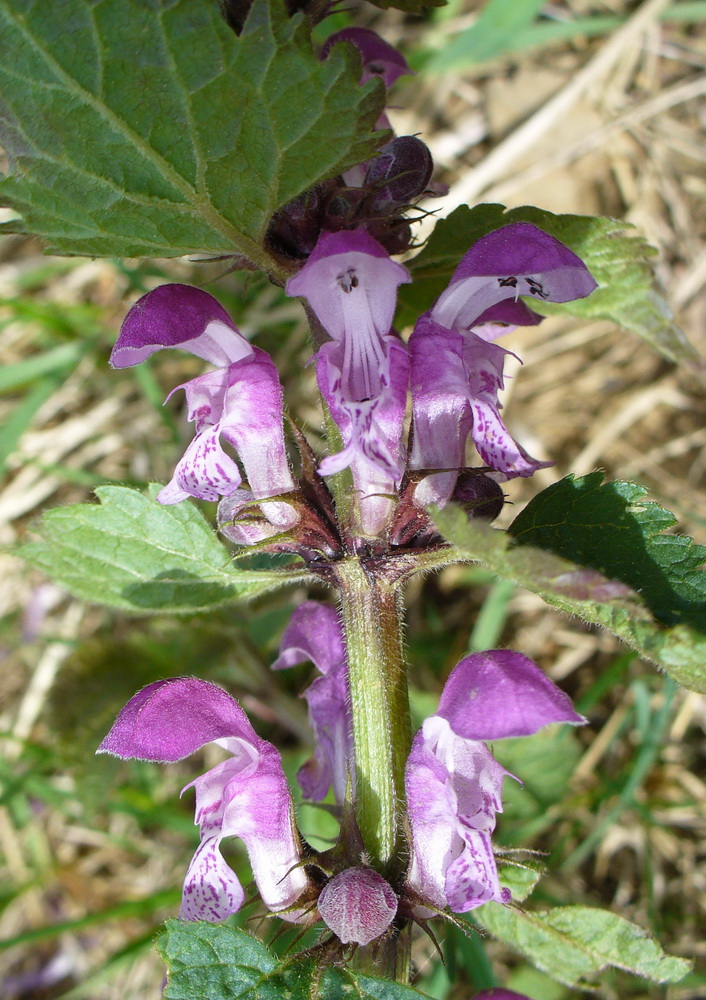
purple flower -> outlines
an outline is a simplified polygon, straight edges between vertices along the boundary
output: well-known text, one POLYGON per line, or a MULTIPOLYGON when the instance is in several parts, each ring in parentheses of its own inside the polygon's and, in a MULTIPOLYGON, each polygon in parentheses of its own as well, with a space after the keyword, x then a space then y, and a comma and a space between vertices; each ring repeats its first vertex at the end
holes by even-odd
POLYGON ((238 910, 244 901, 244 891, 238 879, 223 858, 218 847, 223 837, 237 836, 245 843, 257 888, 268 909, 296 922, 303 912, 293 907, 309 883, 301 863, 301 846, 293 818, 293 805, 277 749, 258 736, 237 702, 219 686, 194 678, 182 677, 154 682, 140 691, 124 707, 97 752, 157 762, 173 762, 190 755, 213 741, 233 755, 186 786, 196 789, 196 822, 200 828, 201 842, 186 873, 180 914, 183 919, 219 922, 238 910))
POLYGON ((395 48, 387 43, 375 32, 369 29, 357 27, 348 27, 333 33, 325 42, 321 51, 321 57, 325 58, 336 43, 349 42, 359 50, 363 66, 361 85, 375 78, 381 78, 388 89, 401 76, 412 72, 404 58, 395 48))
POLYGON ((488 234, 471 247, 458 266, 449 285, 429 312, 419 319, 410 340, 414 424, 413 469, 449 469, 448 473, 429 476, 418 487, 416 498, 420 504, 444 504, 450 499, 459 469, 465 465, 465 446, 469 434, 486 465, 508 478, 528 475, 549 464, 532 459, 514 440, 500 418, 498 395, 503 386, 504 349, 490 342, 512 325, 539 323, 541 318, 517 298, 522 295, 561 303, 588 295, 597 285, 580 258, 554 238, 528 223, 514 223, 488 234))
POLYGON ((300 768, 297 776, 305 797, 315 801, 322 801, 332 785, 337 802, 343 803, 349 777, 355 789, 354 755, 345 645, 337 613, 333 607, 314 601, 305 601, 296 608, 282 637, 279 656, 273 664, 273 669, 285 669, 310 659, 321 673, 304 693, 309 709, 309 716, 316 742, 315 755, 300 768))
MULTIPOLYGON (((245 470, 252 497, 262 499, 290 491, 295 486, 287 460, 282 421, 282 392, 275 366, 266 353, 246 342, 220 304, 208 293, 182 284, 163 285, 145 295, 132 307, 124 321, 110 361, 116 368, 135 365, 162 348, 182 347, 218 367, 177 387, 186 393, 189 420, 195 423, 196 435, 177 466, 171 482, 157 496, 163 504, 177 503, 191 496, 210 501, 234 495, 243 480, 239 468, 222 447, 222 438, 234 448, 245 470)), ((264 505, 263 512, 278 531, 294 525, 297 517, 292 507, 284 502, 264 505)))
MULTIPOLYGON (((532 734, 551 722, 579 724, 585 721, 575 712, 568 697, 549 681, 537 666, 521 654, 505 649, 469 655, 458 663, 446 682, 437 713, 426 720, 413 742, 406 769, 406 785, 412 840, 411 861, 406 886, 436 908, 465 912, 490 900, 509 902, 509 894, 499 883, 491 842, 496 813, 502 811, 502 783, 507 771, 495 760, 483 741, 532 734)), ((424 919, 435 911, 419 904, 414 914, 424 919)))
MULTIPOLYGON (((334 44, 341 42, 349 42, 357 48, 362 61, 361 87, 371 79, 380 78, 388 89, 402 76, 412 72, 403 56, 372 30, 358 27, 348 27, 332 34, 323 45, 320 58, 326 58, 334 44)), ((365 163, 352 168, 343 175, 349 185, 358 185, 365 172, 365 163)), ((390 123, 384 110, 376 122, 377 129, 390 128, 390 123)))
POLYGON ((328 881, 318 898, 318 908, 321 918, 343 943, 366 945, 380 936, 389 926, 397 913, 398 899, 394 891, 384 878, 371 868, 353 867, 344 870, 328 881))
POLYGON ((517 301, 523 295, 556 302, 565 302, 588 296, 598 286, 582 260, 565 245, 532 224, 522 222, 510 224, 492 232, 476 242, 463 257, 452 277, 448 287, 437 300, 431 311, 432 318, 442 326, 459 331, 469 330, 478 324, 501 318, 500 312, 493 313, 501 302, 515 303, 506 313, 502 322, 526 323, 527 307, 517 301))
POLYGON ((305 296, 317 317, 333 341, 322 346, 316 356, 318 385, 343 436, 344 450, 324 460, 319 471, 326 476, 351 465, 355 484, 363 498, 371 498, 367 513, 363 512, 364 530, 377 535, 391 503, 378 494, 392 492, 403 474, 404 464, 401 442, 408 377, 408 357, 406 349, 390 332, 399 284, 410 280, 406 269, 391 260, 385 250, 362 230, 334 233, 322 233, 305 267, 287 283, 287 294, 305 296))

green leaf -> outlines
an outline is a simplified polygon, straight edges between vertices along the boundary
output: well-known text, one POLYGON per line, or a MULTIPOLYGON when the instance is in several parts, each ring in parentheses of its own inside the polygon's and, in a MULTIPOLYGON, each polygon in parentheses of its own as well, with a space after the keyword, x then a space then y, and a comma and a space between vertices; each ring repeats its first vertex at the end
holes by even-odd
POLYGON ((544 6, 544 0, 513 0, 512 4, 504 0, 488 0, 473 24, 453 37, 443 49, 433 55, 424 67, 424 71, 432 74, 445 72, 465 66, 481 63, 505 51, 526 28, 544 6))
MULTIPOLYGON (((443 51, 434 48, 427 54, 416 54, 417 65, 422 67, 424 72, 434 73, 471 67, 498 56, 513 55, 529 49, 545 48, 570 41, 609 34, 626 23, 627 17, 616 15, 574 17, 558 20, 544 18, 534 20, 534 13, 544 5, 536 0, 526 0, 526 4, 509 5, 503 0, 489 0, 475 23, 452 38, 444 36, 446 47, 443 51), (492 20, 489 15, 491 8, 495 8, 492 20)), ((706 17, 706 3, 702 0, 670 4, 657 13, 657 20, 671 24, 698 22, 706 17)))
POLYGON ((500 885, 511 890, 513 902, 522 902, 530 895, 541 878, 545 869, 544 865, 539 864, 536 860, 517 862, 513 864, 506 863, 498 865, 498 874, 500 885))
POLYGON ((80 599, 139 614, 162 611, 181 613, 208 610, 232 601, 248 600, 290 582, 299 582, 308 577, 304 570, 259 571, 238 569, 202 514, 190 500, 166 507, 135 490, 120 486, 103 486, 95 490, 101 504, 81 504, 54 509, 45 514, 36 528, 41 540, 23 545, 19 554, 80 599))
POLYGON ((638 926, 609 911, 583 906, 560 907, 545 911, 526 912, 491 902, 474 911, 474 918, 484 929, 516 949, 540 969, 568 986, 593 985, 598 974, 610 965, 658 983, 678 982, 689 972, 691 964, 686 960, 666 955, 657 942, 638 926))
POLYGON ((0 136, 10 163, 10 173, 0 183, 0 198, 24 217, 4 226, 5 230, 36 233, 47 240, 52 251, 67 254, 168 257, 197 252, 220 254, 242 252, 263 268, 276 266, 261 246, 271 214, 313 184, 369 157, 388 135, 373 130, 384 101, 384 87, 377 81, 359 88, 360 59, 352 45, 336 46, 325 62, 312 50, 307 21, 300 16, 289 19, 281 0, 254 0, 243 34, 237 38, 221 18, 217 0, 71 0, 48 4, 35 0, 0 0, 0 136))
POLYGON ((469 521, 463 511, 450 505, 440 511, 432 512, 433 519, 442 535, 456 546, 456 557, 480 563, 500 577, 511 580, 542 597, 547 603, 607 629, 647 659, 656 663, 684 686, 706 693, 706 625, 699 628, 683 623, 666 627, 655 621, 641 596, 620 580, 610 580, 594 569, 577 564, 545 550, 528 545, 521 545, 508 533, 477 521, 469 521))
POLYGON ((663 533, 677 523, 677 518, 657 503, 645 501, 646 488, 632 483, 619 481, 603 483, 603 474, 598 471, 582 477, 569 476, 546 489, 532 500, 508 529, 519 544, 535 546, 599 571, 608 578, 622 581, 637 591, 656 619, 667 625, 683 622, 706 629, 706 572, 701 568, 706 559, 706 547, 695 544, 690 537, 663 533))
POLYGON ((395 9, 403 11, 410 14, 421 14, 429 8, 442 7, 446 5, 447 0, 370 0, 374 5, 384 10, 391 9, 395 9))
POLYGON ((317 954, 315 950, 296 955, 280 964, 263 944, 243 931, 227 926, 200 922, 190 923, 169 919, 163 934, 157 939, 157 949, 169 968, 168 982, 164 994, 165 1000, 284 1000, 408 1000, 419 1000, 420 994, 411 988, 332 966, 329 956, 324 952, 317 954))
POLYGON ((532 301, 532 309, 546 313, 562 313, 585 318, 610 320, 639 335, 658 351, 670 359, 703 368, 703 361, 675 323, 668 306, 656 288, 651 259, 656 252, 624 221, 592 216, 560 215, 529 206, 508 209, 498 204, 481 204, 472 209, 461 205, 445 219, 439 221, 423 250, 406 265, 412 273, 413 283, 399 287, 400 310, 398 316, 400 325, 410 325, 423 312, 428 310, 447 284, 460 259, 472 244, 486 234, 510 223, 524 221, 532 223, 564 243, 582 258, 600 286, 587 298, 561 304, 532 301))

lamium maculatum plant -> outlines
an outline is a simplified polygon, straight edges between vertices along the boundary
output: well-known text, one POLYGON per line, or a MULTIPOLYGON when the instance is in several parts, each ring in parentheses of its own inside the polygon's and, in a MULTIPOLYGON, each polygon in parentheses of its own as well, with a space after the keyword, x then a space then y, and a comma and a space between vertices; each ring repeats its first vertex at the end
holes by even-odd
MULTIPOLYGON (((193 429, 168 483, 147 496, 126 487, 103 487, 89 517, 98 538, 83 569, 45 522, 45 542, 27 546, 25 555, 78 595, 129 611, 200 612, 296 583, 299 597, 273 663, 272 683, 294 683, 281 672, 311 662, 317 673, 304 692, 314 751, 297 772, 296 797, 276 748, 240 706, 238 684, 183 675, 181 666, 137 692, 120 712, 97 752, 169 765, 215 745, 222 758, 184 787, 195 800, 194 855, 183 876, 182 907, 158 945, 169 966, 166 998, 253 996, 314 996, 414 997, 412 944, 420 928, 435 938, 446 923, 471 936, 483 927, 546 968, 562 963, 522 943, 531 919, 520 905, 540 875, 536 858, 502 852, 493 837, 506 783, 522 782, 493 755, 496 741, 529 738, 547 726, 583 726, 587 721, 541 667, 518 650, 499 648, 469 653, 444 678, 438 707, 413 727, 408 684, 418 678, 403 641, 405 583, 453 563, 479 562, 493 573, 536 592, 550 604, 609 629, 684 684, 704 690, 704 637, 696 617, 704 551, 694 546, 649 557, 667 580, 687 565, 689 596, 665 610, 646 581, 639 544, 616 560, 610 531, 603 533, 601 476, 562 480, 543 492, 504 529, 498 527, 511 481, 551 467, 551 456, 531 457, 502 408, 507 349, 497 339, 518 326, 537 325, 551 309, 611 317, 625 274, 612 267, 619 250, 652 298, 641 240, 616 237, 606 220, 592 220, 590 240, 572 216, 493 206, 463 207, 439 222, 423 247, 414 227, 443 192, 422 136, 393 135, 388 92, 410 70, 402 54, 371 30, 350 26, 322 36, 332 4, 224 1, 210 0, 115 0, 109 12, 87 0, 65 0, 49 9, 9 0, 2 15, 9 36, 5 67, 26 59, 30 27, 40 40, 29 93, 9 85, 6 142, 9 166, 0 194, 25 220, 12 223, 64 254, 221 257, 228 268, 263 272, 307 318, 325 435, 322 448, 288 417, 287 395, 273 358, 237 327, 212 286, 160 283, 129 304, 110 359, 114 369, 136 367, 163 350, 187 351, 205 364, 202 371, 173 389, 193 429), (279 957, 237 926, 241 910, 250 905, 302 933, 304 944, 279 957), (318 803, 336 819, 338 834, 326 849, 308 842, 294 799, 318 803), (245 887, 221 850, 227 837, 243 842, 254 884, 245 887), (52 87, 49 132, 37 120, 37 103, 52 87), (75 32, 75 53, 61 42, 61 24, 75 32), (102 61, 109 69, 102 84, 86 70, 102 61), (110 590, 90 576, 110 564, 110 590), (592 520, 581 505, 587 489, 592 494, 592 520), (132 25, 129 52, 119 20, 132 25), (123 511, 133 527, 114 530, 123 511), (539 530, 554 519, 564 533, 539 530), (249 975, 251 993, 236 992, 249 975)), ((688 968, 617 913, 567 905, 538 916, 549 923, 563 910, 566 948, 591 951, 585 970, 561 981, 583 986, 609 964, 664 982, 678 980, 688 968), (629 957, 616 951, 610 938, 632 941, 629 957)), ((620 483, 623 523, 642 539, 634 497, 620 483)), ((521 996, 495 987, 476 994, 486 1000, 521 996)), ((398 0, 403 11, 425 5, 398 0)))

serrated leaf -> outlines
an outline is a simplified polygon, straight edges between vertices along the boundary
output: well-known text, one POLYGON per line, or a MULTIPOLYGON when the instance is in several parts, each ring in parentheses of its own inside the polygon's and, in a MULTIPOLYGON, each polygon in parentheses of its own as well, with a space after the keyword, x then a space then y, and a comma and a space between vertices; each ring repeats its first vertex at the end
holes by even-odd
POLYGON ((472 244, 487 233, 514 222, 530 222, 563 242, 582 258, 600 286, 587 298, 560 304, 532 302, 532 309, 550 314, 559 312, 586 318, 610 320, 637 334, 670 360, 691 364, 703 371, 704 362, 676 324, 668 305, 657 289, 651 260, 656 253, 629 223, 609 218, 573 215, 559 215, 529 206, 507 209, 501 204, 481 204, 472 209, 461 205, 445 219, 440 219, 422 251, 406 264, 413 276, 413 283, 399 287, 399 325, 408 325, 429 308, 446 286, 460 259, 472 244))
POLYGON ((165 932, 157 939, 157 949, 170 970, 164 996, 166 1000, 290 1000, 419 1000, 420 994, 411 988, 331 966, 325 955, 314 952, 302 953, 280 963, 263 944, 243 931, 226 926, 203 923, 187 923, 172 919, 167 921, 165 932))
POLYGON ((242 252, 263 268, 275 265, 261 245, 271 214, 316 182, 369 157, 387 135, 373 130, 384 100, 384 87, 377 81, 360 89, 360 62, 352 46, 338 46, 321 62, 310 44, 308 22, 300 16, 289 19, 281 0, 254 0, 244 31, 237 38, 221 18, 217 0, 69 0, 48 4, 35 0, 1 0, 0 13, 0 139, 10 162, 10 173, 0 183, 0 198, 24 217, 4 228, 44 236, 53 252, 68 254, 169 257, 196 252, 219 254, 242 252))
POLYGON ((463 511, 451 505, 432 513, 433 520, 444 537, 456 546, 456 557, 480 563, 502 578, 511 580, 542 597, 548 604, 605 628, 620 638, 641 655, 657 664, 684 686, 706 693, 706 628, 696 628, 687 623, 666 627, 656 622, 641 596, 620 580, 610 580, 594 569, 583 566, 536 547, 518 544, 511 534, 477 521, 469 521, 463 511))
POLYGON ((638 926, 609 911, 583 906, 560 907, 545 911, 527 912, 489 902, 474 912, 474 919, 487 931, 525 955, 536 967, 568 986, 580 986, 594 983, 597 975, 607 967, 619 968, 657 983, 678 982, 690 971, 691 963, 686 960, 666 955, 657 942, 638 926))
POLYGON ((657 619, 668 626, 682 622, 706 629, 706 572, 701 568, 706 560, 706 547, 695 544, 690 537, 664 533, 678 522, 673 514, 656 503, 644 500, 648 491, 640 485, 621 481, 603 482, 603 474, 598 471, 582 477, 569 476, 543 491, 530 502, 508 529, 519 544, 535 546, 599 571, 605 576, 626 583, 636 591, 657 619))
POLYGON ((248 600, 289 582, 299 582, 308 576, 303 570, 242 570, 233 565, 232 557, 196 506, 189 501, 169 506, 160 505, 152 498, 127 487, 103 486, 95 490, 101 504, 79 504, 51 510, 42 517, 36 529, 42 541, 27 543, 18 550, 21 556, 80 599, 138 614, 158 612, 181 613, 209 610, 229 602, 248 600))

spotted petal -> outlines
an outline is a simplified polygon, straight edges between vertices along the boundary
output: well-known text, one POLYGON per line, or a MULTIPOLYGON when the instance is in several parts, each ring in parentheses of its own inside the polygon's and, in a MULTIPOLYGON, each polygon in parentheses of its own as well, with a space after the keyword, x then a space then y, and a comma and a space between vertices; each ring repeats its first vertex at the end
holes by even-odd
MULTIPOLYGON (((465 912, 491 899, 501 902, 507 901, 507 893, 500 887, 490 839, 495 823, 495 813, 501 810, 501 789, 505 771, 494 759, 483 743, 461 739, 453 733, 446 720, 432 715, 415 738, 407 764, 406 783, 412 838, 412 857, 408 878, 409 886, 440 909, 449 906, 456 912, 465 912)), ((430 916, 423 907, 418 916, 430 916)))
POLYGON ((214 923, 222 921, 239 910, 245 900, 245 894, 240 881, 224 860, 219 849, 221 837, 212 837, 203 841, 193 857, 186 874, 179 917, 185 920, 203 920, 214 923))
POLYGON ((386 371, 386 345, 383 341, 391 329, 399 284, 411 280, 405 268, 391 260, 384 248, 361 229, 336 233, 323 232, 306 264, 287 284, 287 295, 306 297, 327 334, 343 345, 343 354, 340 360, 342 398, 348 401, 361 402, 376 398, 384 388, 386 371))
MULTIPOLYGON (((207 501, 234 494, 243 480, 238 467, 222 448, 221 437, 233 446, 244 467, 251 491, 257 499, 284 493, 295 487, 287 459, 282 420, 282 391, 274 364, 264 351, 254 347, 249 356, 224 368, 209 372, 180 386, 186 392, 189 420, 196 424, 197 434, 178 464, 171 482, 157 497, 163 503, 176 503, 190 495, 207 501)), ((297 519, 292 507, 283 503, 271 503, 262 508, 265 515, 281 530, 295 523, 297 519)))
POLYGON ((414 428, 414 441, 411 462, 413 468, 454 469, 453 473, 432 475, 421 482, 415 497, 419 504, 445 504, 451 497, 459 468, 464 466, 466 443, 469 433, 480 456, 489 467, 509 478, 532 475, 536 470, 551 464, 533 459, 511 436, 500 416, 499 392, 503 386, 503 364, 508 351, 469 332, 464 335, 441 326, 428 313, 418 320, 410 341, 414 428))
POLYGON ((273 912, 288 910, 287 919, 297 921, 302 911, 289 911, 309 882, 301 863, 301 846, 293 818, 293 806, 278 750, 256 734, 242 709, 232 697, 214 684, 193 678, 177 678, 156 682, 141 691, 125 706, 99 750, 120 756, 160 761, 178 760, 214 740, 232 756, 185 786, 196 790, 196 821, 200 828, 202 842, 192 861, 184 883, 182 914, 187 919, 221 920, 237 910, 244 899, 241 884, 220 855, 219 846, 222 837, 237 836, 245 842, 256 884, 265 903, 273 912))

